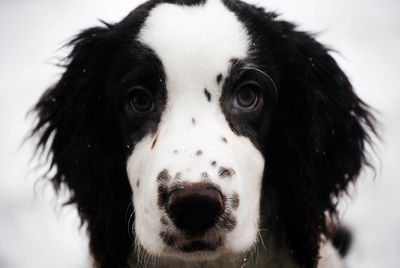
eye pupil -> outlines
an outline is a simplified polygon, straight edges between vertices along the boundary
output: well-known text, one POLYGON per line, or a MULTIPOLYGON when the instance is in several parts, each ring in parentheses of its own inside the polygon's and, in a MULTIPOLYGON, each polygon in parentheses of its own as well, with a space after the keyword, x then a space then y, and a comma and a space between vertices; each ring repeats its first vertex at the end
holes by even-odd
POLYGON ((133 104, 137 110, 141 111, 145 111, 149 109, 151 106, 151 101, 149 97, 145 95, 141 94, 136 96, 135 96, 133 100, 133 104))
POLYGON ((255 90, 250 87, 241 87, 243 88, 239 89, 236 99, 237 105, 241 108, 250 108, 256 105, 258 101, 258 95, 255 90))
POLYGON ((129 95, 129 105, 132 110, 137 113, 142 113, 151 112, 154 108, 153 100, 149 93, 148 94, 145 90, 139 89, 132 91, 129 95))

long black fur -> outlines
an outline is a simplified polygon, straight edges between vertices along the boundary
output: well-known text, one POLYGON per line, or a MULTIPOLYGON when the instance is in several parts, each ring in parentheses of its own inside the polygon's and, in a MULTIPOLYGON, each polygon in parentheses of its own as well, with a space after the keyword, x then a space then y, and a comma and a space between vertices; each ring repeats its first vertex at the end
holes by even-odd
MULTIPOLYGON (((370 133, 374 133, 374 118, 369 111, 369 107, 357 97, 348 79, 330 55, 328 49, 319 43, 308 33, 297 31, 293 24, 279 20, 275 14, 237 1, 225 0, 226 4, 248 28, 255 44, 252 48, 251 57, 255 65, 271 75, 278 88, 278 103, 272 114, 262 122, 257 130, 257 140, 268 163, 264 176, 262 207, 268 200, 266 189, 274 189, 277 208, 272 217, 287 246, 300 267, 316 267, 321 234, 330 237, 329 226, 330 219, 336 215, 336 200, 357 177, 363 165, 368 164, 365 152, 366 143, 371 143, 370 133)), ((127 219, 132 213, 131 198, 132 192, 127 178, 125 161, 134 144, 126 143, 113 99, 108 92, 111 78, 124 60, 126 54, 135 55, 128 50, 149 12, 159 1, 151 1, 139 7, 118 24, 88 29, 80 33, 69 45, 73 47, 64 73, 59 81, 44 94, 34 108, 39 120, 32 134, 39 137, 38 148, 47 148, 51 155, 51 166, 56 172, 49 178, 57 191, 63 183, 70 191, 71 197, 68 204, 76 204, 81 220, 86 223, 90 241, 90 249, 98 267, 125 267, 132 249, 133 235, 127 219)), ((190 5, 203 3, 205 1, 187 1, 190 5)), ((263 219, 263 224, 270 223, 269 219, 263 219)), ((184 0, 177 4, 186 4, 184 0)))

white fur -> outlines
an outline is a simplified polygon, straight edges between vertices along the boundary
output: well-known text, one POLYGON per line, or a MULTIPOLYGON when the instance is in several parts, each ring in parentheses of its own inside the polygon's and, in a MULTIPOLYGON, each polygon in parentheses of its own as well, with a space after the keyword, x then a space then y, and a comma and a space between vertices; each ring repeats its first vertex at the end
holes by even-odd
MULTIPOLYGON (((153 50, 160 59, 166 72, 167 104, 158 128, 156 146, 151 150, 151 145, 155 137, 148 135, 137 144, 128 160, 127 171, 133 191, 135 214, 135 231, 138 242, 152 255, 171 256, 187 258, 188 254, 183 254, 166 248, 159 236, 161 228, 160 218, 164 212, 157 207, 157 173, 166 168, 172 177, 178 172, 182 172, 182 181, 193 182, 201 181, 200 174, 205 171, 210 175, 211 181, 221 187, 223 194, 228 196, 237 191, 240 197, 240 207, 233 213, 237 219, 237 225, 226 237, 226 247, 207 257, 215 257, 228 249, 235 252, 244 252, 256 242, 257 238, 260 193, 264 162, 263 157, 246 136, 238 136, 232 132, 220 106, 219 100, 222 92, 222 83, 218 86, 216 78, 219 73, 227 76, 232 58, 244 58, 248 56, 249 37, 245 28, 232 13, 218 0, 208 0, 204 6, 182 6, 171 4, 160 4, 151 11, 139 35, 139 40, 153 50), (231 178, 221 179, 217 174, 219 167, 233 168, 236 172, 231 178), (205 87, 211 94, 211 102, 208 102, 204 92, 205 87), (209 165, 214 159, 217 163, 217 168, 209 165), (136 188, 136 181, 140 177, 140 188, 136 188), (195 155, 199 149, 204 153, 199 156, 195 155), (222 142, 222 136, 227 139, 228 143, 222 142), (197 122, 193 126, 192 117, 197 122)), ((190 258, 196 258, 196 253, 192 253, 190 258)))
POLYGON ((333 248, 332 244, 330 242, 326 242, 321 246, 320 251, 320 255, 321 259, 320 259, 318 264, 318 268, 343 268, 345 267, 343 261, 338 254, 337 250, 333 248))

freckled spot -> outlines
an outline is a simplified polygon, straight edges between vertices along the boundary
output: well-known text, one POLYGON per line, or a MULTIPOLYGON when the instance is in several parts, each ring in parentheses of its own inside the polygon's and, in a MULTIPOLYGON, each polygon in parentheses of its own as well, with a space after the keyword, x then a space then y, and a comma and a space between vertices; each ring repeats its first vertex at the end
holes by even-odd
POLYGON ((222 178, 230 177, 234 175, 235 173, 235 171, 231 168, 227 169, 229 168, 220 167, 219 171, 218 172, 219 176, 222 178))
POLYGON ((222 80, 222 76, 223 77, 221 73, 219 74, 218 75, 216 79, 218 86, 221 82, 222 80))
POLYGON ((140 179, 141 178, 137 179, 136 186, 138 189, 140 185, 140 179))
POLYGON ((154 140, 152 144, 151 149, 153 149, 157 141, 158 137, 158 135, 154 140))
POLYGON ((207 180, 210 179, 209 174, 206 172, 202 172, 200 175, 201 179, 207 180))
POLYGON ((204 153, 200 150, 199 149, 196 153, 197 156, 199 156, 203 154, 204 153))
POLYGON ((193 125, 196 125, 196 119, 194 118, 193 117, 191 121, 193 125))
POLYGON ((237 221, 235 217, 229 212, 228 212, 221 214, 219 225, 220 225, 222 229, 224 229, 228 231, 232 231, 236 225, 237 221))
POLYGON ((174 180, 178 180, 178 181, 182 179, 182 173, 181 172, 177 172, 174 177, 174 180))
POLYGON ((228 143, 228 140, 224 137, 222 137, 222 141, 225 143, 228 143))
POLYGON ((175 183, 170 187, 169 192, 171 193, 177 190, 185 189, 184 188, 185 183, 179 182, 177 182, 175 183))
POLYGON ((161 224, 166 225, 168 225, 169 224, 166 216, 164 214, 160 219, 161 224))
POLYGON ((160 184, 158 188, 158 198, 157 202, 158 206, 160 209, 165 208, 168 200, 168 191, 167 187, 163 184, 160 184))
POLYGON ((210 92, 206 89, 204 89, 204 92, 206 97, 209 103, 211 100, 211 96, 210 92))
POLYGON ((217 164, 217 162, 215 161, 211 161, 211 166, 215 167, 217 164))
POLYGON ((166 231, 161 231, 160 234, 159 234, 164 243, 168 245, 168 246, 172 246, 175 243, 176 237, 172 234, 166 231))
POLYGON ((174 150, 173 153, 176 154, 178 153, 178 150, 174 150))
POLYGON ((233 194, 231 198, 231 204, 233 209, 237 209, 239 207, 240 201, 239 196, 237 192, 233 193, 233 194))
POLYGON ((171 177, 166 169, 163 170, 159 173, 157 177, 157 181, 160 183, 164 183, 168 182, 171 178, 171 177))

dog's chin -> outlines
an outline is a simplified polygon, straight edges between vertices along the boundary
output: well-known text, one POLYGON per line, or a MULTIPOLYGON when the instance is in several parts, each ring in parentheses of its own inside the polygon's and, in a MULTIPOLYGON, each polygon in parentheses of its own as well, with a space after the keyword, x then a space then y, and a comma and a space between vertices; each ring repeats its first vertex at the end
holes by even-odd
POLYGON ((224 235, 214 230, 208 230, 205 234, 196 236, 185 234, 180 233, 175 235, 175 240, 165 246, 161 254, 167 257, 174 258, 182 260, 211 260, 217 258, 223 254, 226 249, 224 235))
POLYGON ((224 247, 220 246, 219 247, 209 244, 207 244, 201 241, 195 241, 185 245, 180 249, 173 248, 168 246, 163 249, 160 255, 166 258, 184 261, 211 261, 217 259, 223 255, 226 251, 224 247))
MULTIPOLYGON (((170 234, 171 237, 175 237, 175 239, 169 243, 162 242, 159 246, 159 250, 154 254, 159 259, 179 261, 188 261, 192 262, 201 261, 214 261, 228 254, 232 256, 232 253, 237 251, 231 247, 227 241, 225 233, 221 233, 214 230, 210 230, 200 236, 191 236, 186 234, 178 233, 170 234)), ((153 255, 151 250, 146 250, 146 248, 142 246, 150 255, 153 255)), ((240 252, 236 252, 238 253, 233 255, 240 255, 240 252)))
MULTIPOLYGON (((195 240, 181 244, 170 246, 166 245, 162 245, 161 250, 153 254, 159 259, 171 260, 180 261, 212 261, 217 259, 224 255, 228 252, 227 248, 223 245, 212 243, 207 242, 203 240, 195 240)), ((144 248, 143 248, 148 254, 153 255, 151 251, 148 251, 144 248)))

